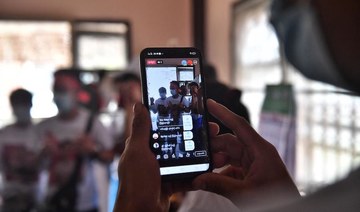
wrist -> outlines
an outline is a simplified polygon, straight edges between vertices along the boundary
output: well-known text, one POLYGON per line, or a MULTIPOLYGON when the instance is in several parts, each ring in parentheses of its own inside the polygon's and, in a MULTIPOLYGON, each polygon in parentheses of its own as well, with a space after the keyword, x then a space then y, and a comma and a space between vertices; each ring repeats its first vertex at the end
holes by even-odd
POLYGON ((140 212, 144 211, 151 212, 159 212, 163 211, 159 205, 154 201, 143 200, 140 198, 133 198, 125 197, 124 195, 120 195, 116 198, 118 199, 114 207, 114 212, 140 212))
POLYGON ((88 154, 88 156, 92 159, 94 159, 98 158, 99 153, 97 151, 93 151, 88 154))
POLYGON ((123 212, 123 211, 128 212, 143 212, 141 211, 156 212, 167 211, 169 210, 164 210, 159 200, 154 199, 152 195, 145 194, 145 196, 141 191, 131 192, 127 192, 127 189, 123 188, 120 187, 118 193, 117 198, 114 209, 114 212, 120 211, 123 212))

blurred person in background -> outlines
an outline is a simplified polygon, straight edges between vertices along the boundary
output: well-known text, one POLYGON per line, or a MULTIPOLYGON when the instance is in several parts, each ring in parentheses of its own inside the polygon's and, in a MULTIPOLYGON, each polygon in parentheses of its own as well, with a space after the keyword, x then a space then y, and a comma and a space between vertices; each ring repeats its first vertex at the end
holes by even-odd
POLYGON ((112 208, 115 202, 115 198, 117 193, 117 189, 120 179, 118 178, 117 169, 119 162, 120 157, 125 147, 125 141, 129 136, 131 131, 132 125, 131 126, 133 115, 133 105, 136 103, 141 102, 142 97, 141 92, 141 81, 139 76, 133 71, 126 71, 113 77, 112 82, 112 86, 115 92, 117 107, 116 111, 112 113, 112 122, 110 128, 111 134, 115 142, 114 149, 113 149, 115 158, 111 166, 111 179, 109 191, 110 192, 109 205, 112 208))
POLYGON ((115 152, 120 155, 123 151, 125 146, 125 140, 129 137, 131 130, 131 124, 133 116, 133 105, 136 103, 141 102, 142 98, 141 89, 141 82, 140 77, 136 74, 132 72, 124 72, 114 77, 113 82, 114 89, 116 93, 117 97, 117 101, 118 111, 122 113, 123 117, 121 118, 124 120, 115 120, 112 129, 116 132, 113 132, 116 142, 116 148, 115 152), (118 123, 119 121, 124 121, 121 128, 118 123))
POLYGON ((24 89, 16 89, 10 95, 10 102, 15 119, 15 123, 7 126, 0 130, 0 172, 4 181, 4 186, 1 190, 1 195, 3 198, 3 205, 0 210, 1 211, 31 211, 36 206, 36 190, 38 179, 38 157, 40 152, 38 140, 34 124, 32 122, 30 111, 32 107, 32 94, 28 91, 24 89))
POLYGON ((54 101, 58 108, 58 115, 43 121, 37 126, 40 137, 44 145, 45 158, 49 161, 47 167, 49 174, 47 197, 47 209, 58 211, 107 211, 108 179, 108 164, 113 160, 113 142, 109 133, 94 114, 79 106, 79 95, 81 88, 81 84, 76 72, 72 70, 60 70, 55 73, 53 89, 54 95, 54 101))
MULTIPOLYGON (((228 87, 228 86, 218 81, 217 77, 217 73, 215 67, 210 64, 204 64, 203 68, 205 73, 206 81, 205 80, 206 85, 207 97, 212 99, 223 105, 236 114, 243 117, 250 123, 250 115, 247 108, 241 101, 241 91, 237 89, 228 87)), ((209 121, 217 123, 220 127, 220 134, 231 133, 231 130, 226 127, 216 119, 210 114, 209 121)))

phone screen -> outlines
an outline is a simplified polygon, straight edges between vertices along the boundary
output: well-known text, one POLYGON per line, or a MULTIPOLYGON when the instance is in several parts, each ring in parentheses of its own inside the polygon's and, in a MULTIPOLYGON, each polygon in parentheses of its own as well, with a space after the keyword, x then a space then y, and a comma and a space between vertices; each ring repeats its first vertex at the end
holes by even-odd
POLYGON ((162 176, 175 176, 196 175, 210 170, 210 164, 207 122, 206 120, 205 89, 203 79, 201 72, 201 56, 198 50, 191 48, 155 48, 143 50, 141 56, 143 95, 144 104, 148 107, 151 119, 151 127, 150 146, 160 164, 160 172, 162 176))

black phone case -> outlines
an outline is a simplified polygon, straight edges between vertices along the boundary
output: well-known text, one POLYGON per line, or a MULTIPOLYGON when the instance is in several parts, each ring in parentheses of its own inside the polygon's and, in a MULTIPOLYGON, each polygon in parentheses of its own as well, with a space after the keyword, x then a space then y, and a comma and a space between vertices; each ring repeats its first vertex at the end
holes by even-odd
MULTIPOLYGON (((149 105, 147 85, 147 78, 145 68, 146 66, 145 61, 146 59, 167 58, 180 58, 193 57, 199 59, 200 71, 201 78, 203 90, 204 120, 206 124, 207 148, 208 152, 207 156, 208 158, 209 166, 208 170, 199 172, 184 173, 168 175, 162 175, 161 177, 162 181, 188 181, 194 178, 199 175, 207 172, 211 172, 213 168, 212 165, 211 150, 209 138, 209 132, 207 122, 208 124, 208 115, 206 103, 206 87, 204 81, 205 76, 202 69, 202 61, 201 54, 199 50, 195 48, 190 47, 188 48, 147 48, 143 50, 140 55, 141 76, 142 86, 142 91, 143 103, 149 111, 149 105), (160 55, 148 55, 153 52, 160 52, 164 54, 160 55), (196 53, 195 55, 191 55, 191 53, 196 53)), ((150 148, 150 142, 149 146, 150 148)))

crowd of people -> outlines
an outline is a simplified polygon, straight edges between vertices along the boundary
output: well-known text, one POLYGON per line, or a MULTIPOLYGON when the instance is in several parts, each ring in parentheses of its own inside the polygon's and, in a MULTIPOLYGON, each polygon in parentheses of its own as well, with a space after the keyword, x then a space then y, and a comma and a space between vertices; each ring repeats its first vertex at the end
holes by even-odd
POLYGON ((201 96, 201 92, 199 92, 200 87, 197 82, 189 82, 188 84, 180 86, 179 81, 171 81, 169 87, 171 96, 167 96, 167 89, 163 87, 159 87, 159 98, 155 100, 153 97, 150 97, 150 104, 149 108, 153 113, 158 115, 157 118, 158 121, 168 118, 170 118, 172 121, 171 125, 181 125, 182 121, 180 117, 185 113, 194 116, 198 115, 203 114, 201 110, 203 107, 200 100, 201 96))
MULTIPOLYGON (((2 200, 1 211, 109 211, 109 180, 111 173, 110 167, 117 167, 120 155, 124 151, 126 139, 130 136, 132 129, 132 121, 134 116, 133 105, 141 101, 141 80, 137 73, 131 71, 109 76, 112 89, 115 94, 114 98, 118 108, 115 112, 106 112, 105 101, 100 97, 100 84, 84 85, 80 79, 79 70, 71 69, 63 69, 55 72, 52 90, 54 95, 53 100, 58 109, 58 113, 55 117, 46 118, 37 123, 33 121, 30 113, 32 106, 32 93, 22 88, 14 90, 10 96, 10 100, 15 122, 0 129, 0 170, 3 180, 0 196, 2 200), (101 116, 105 113, 112 119, 111 124, 106 126, 101 120, 101 116)), ((168 88, 159 88, 159 99, 150 98, 150 110, 159 118, 169 118, 173 120, 172 124, 181 125, 181 114, 190 114, 195 121, 203 116, 203 106, 200 99, 202 98, 200 85, 195 82, 188 82, 181 86, 178 81, 171 81, 168 88)))
POLYGON ((58 109, 58 114, 53 117, 44 119, 39 123, 33 123, 30 112, 32 107, 32 93, 22 88, 16 89, 11 93, 10 98, 11 105, 15 119, 14 123, 0 129, 0 171, 3 181, 1 191, 1 211, 30 211, 34 210, 45 211, 108 211, 109 166, 113 159, 123 151, 125 139, 130 131, 132 116, 132 107, 134 103, 141 101, 141 88, 139 76, 131 72, 113 77, 112 84, 118 104, 118 111, 123 111, 122 116, 114 116, 110 126, 105 126, 100 119, 101 110, 101 103, 89 104, 97 91, 89 92, 90 87, 82 83, 76 70, 65 69, 55 72, 54 76, 53 91, 54 95, 53 99, 58 109))

